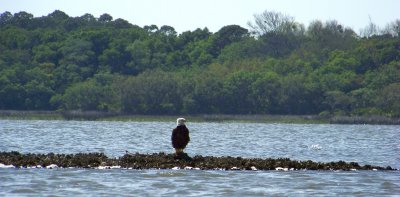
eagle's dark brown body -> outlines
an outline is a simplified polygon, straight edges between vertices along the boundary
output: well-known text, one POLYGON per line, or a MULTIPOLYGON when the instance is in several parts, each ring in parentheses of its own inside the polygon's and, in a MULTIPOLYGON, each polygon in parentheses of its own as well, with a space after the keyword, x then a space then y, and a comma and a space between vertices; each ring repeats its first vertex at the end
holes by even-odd
POLYGON ((180 125, 173 129, 173 130, 171 138, 173 148, 178 149, 184 149, 190 140, 188 128, 184 125, 180 125))

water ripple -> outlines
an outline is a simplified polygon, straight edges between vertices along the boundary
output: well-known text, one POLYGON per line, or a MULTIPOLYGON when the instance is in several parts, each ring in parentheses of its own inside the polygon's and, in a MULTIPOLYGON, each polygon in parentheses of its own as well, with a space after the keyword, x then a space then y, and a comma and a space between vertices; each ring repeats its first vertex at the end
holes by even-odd
MULTIPOLYGON (((268 195, 317 196, 347 196, 395 195, 400 194, 400 172, 375 172, 371 171, 361 172, 325 172, 295 171, 283 172, 273 171, 265 172, 174 170, 137 170, 115 169, 108 170, 64 169, 0 169, 0 196, 45 196, 49 195, 68 196, 110 196, 114 195, 121 196, 196 196, 200 195, 217 196, 263 196, 268 195)), ((365 125, 322 125, 226 123, 188 123, 191 141, 185 151, 190 155, 230 156, 251 158, 284 157, 300 160, 310 160, 326 162, 343 160, 349 162, 354 161, 363 165, 368 164, 400 168, 399 126, 365 125)), ((58 153, 103 152, 110 157, 118 157, 123 155, 125 151, 145 153, 164 152, 173 152, 170 142, 171 129, 175 126, 174 121, 168 122, 112 122, 5 120, 0 120, 0 151, 19 151, 25 153, 58 153)))

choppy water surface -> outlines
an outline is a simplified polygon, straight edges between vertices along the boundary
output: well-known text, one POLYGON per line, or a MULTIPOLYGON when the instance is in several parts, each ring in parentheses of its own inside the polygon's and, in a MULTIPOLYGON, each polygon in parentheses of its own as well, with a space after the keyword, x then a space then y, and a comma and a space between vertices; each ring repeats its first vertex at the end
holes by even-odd
MULTIPOLYGON (((243 196, 276 194, 283 195, 328 195, 359 195, 364 196, 379 195, 400 196, 400 171, 389 172, 365 171, 346 172, 340 171, 290 171, 286 172, 276 171, 208 171, 186 170, 138 170, 116 169, 107 170, 89 169, 0 169, 0 196, 92 195, 97 196, 125 195, 129 196, 158 195, 172 196, 211 195, 243 196)), ((186 150, 189 155, 238 156, 250 158, 283 157, 299 160, 309 160, 325 162, 343 160, 347 162, 354 161, 363 165, 368 164, 400 168, 400 126, 364 125, 314 125, 290 124, 219 123, 189 123, 191 141, 186 150)), ((174 119, 169 122, 108 122, 0 120, 0 151, 18 151, 24 153, 60 153, 103 152, 110 157, 118 157, 123 155, 125 151, 145 153, 164 152, 172 152, 170 141, 171 130, 175 126, 174 119)))

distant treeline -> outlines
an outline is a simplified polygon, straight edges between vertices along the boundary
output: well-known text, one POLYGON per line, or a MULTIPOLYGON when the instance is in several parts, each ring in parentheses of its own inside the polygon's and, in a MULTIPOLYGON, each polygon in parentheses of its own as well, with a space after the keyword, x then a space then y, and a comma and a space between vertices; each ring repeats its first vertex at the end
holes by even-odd
POLYGON ((177 33, 173 27, 152 25, 141 27, 134 25, 123 19, 115 19, 107 13, 97 18, 88 13, 80 17, 71 17, 61 11, 57 10, 46 16, 36 17, 26 12, 15 13, 5 12, 0 15, 0 110, 66 110, 99 111, 133 114, 289 114, 351 115, 381 115, 393 117, 400 117, 400 20, 394 21, 381 30, 371 23, 359 34, 335 21, 312 21, 306 28, 291 17, 280 13, 267 11, 254 17, 254 22, 249 22, 249 29, 236 25, 228 25, 213 33, 206 28, 177 33))

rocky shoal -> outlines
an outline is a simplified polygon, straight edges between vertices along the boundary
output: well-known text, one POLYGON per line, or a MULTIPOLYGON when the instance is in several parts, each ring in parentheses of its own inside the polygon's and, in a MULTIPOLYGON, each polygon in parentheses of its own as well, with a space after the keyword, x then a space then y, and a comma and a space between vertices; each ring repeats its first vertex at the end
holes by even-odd
POLYGON ((306 161, 298 161, 287 158, 279 158, 275 159, 269 158, 264 159, 258 158, 246 158, 225 156, 221 157, 207 156, 203 156, 197 155, 191 158, 186 153, 179 155, 162 153, 145 154, 133 153, 127 153, 121 157, 117 158, 109 158, 103 153, 88 153, 66 154, 57 154, 53 153, 43 154, 34 154, 30 153, 24 154, 13 151, 11 152, 0 152, 0 164, 4 166, 19 168, 42 167, 53 168, 67 168, 71 167, 78 168, 105 168, 115 166, 122 168, 133 169, 189 169, 212 170, 218 169, 222 170, 290 170, 343 170, 347 171, 354 170, 396 170, 389 166, 385 167, 368 165, 360 165, 355 162, 346 162, 342 161, 334 162, 315 162, 310 160, 306 161))

